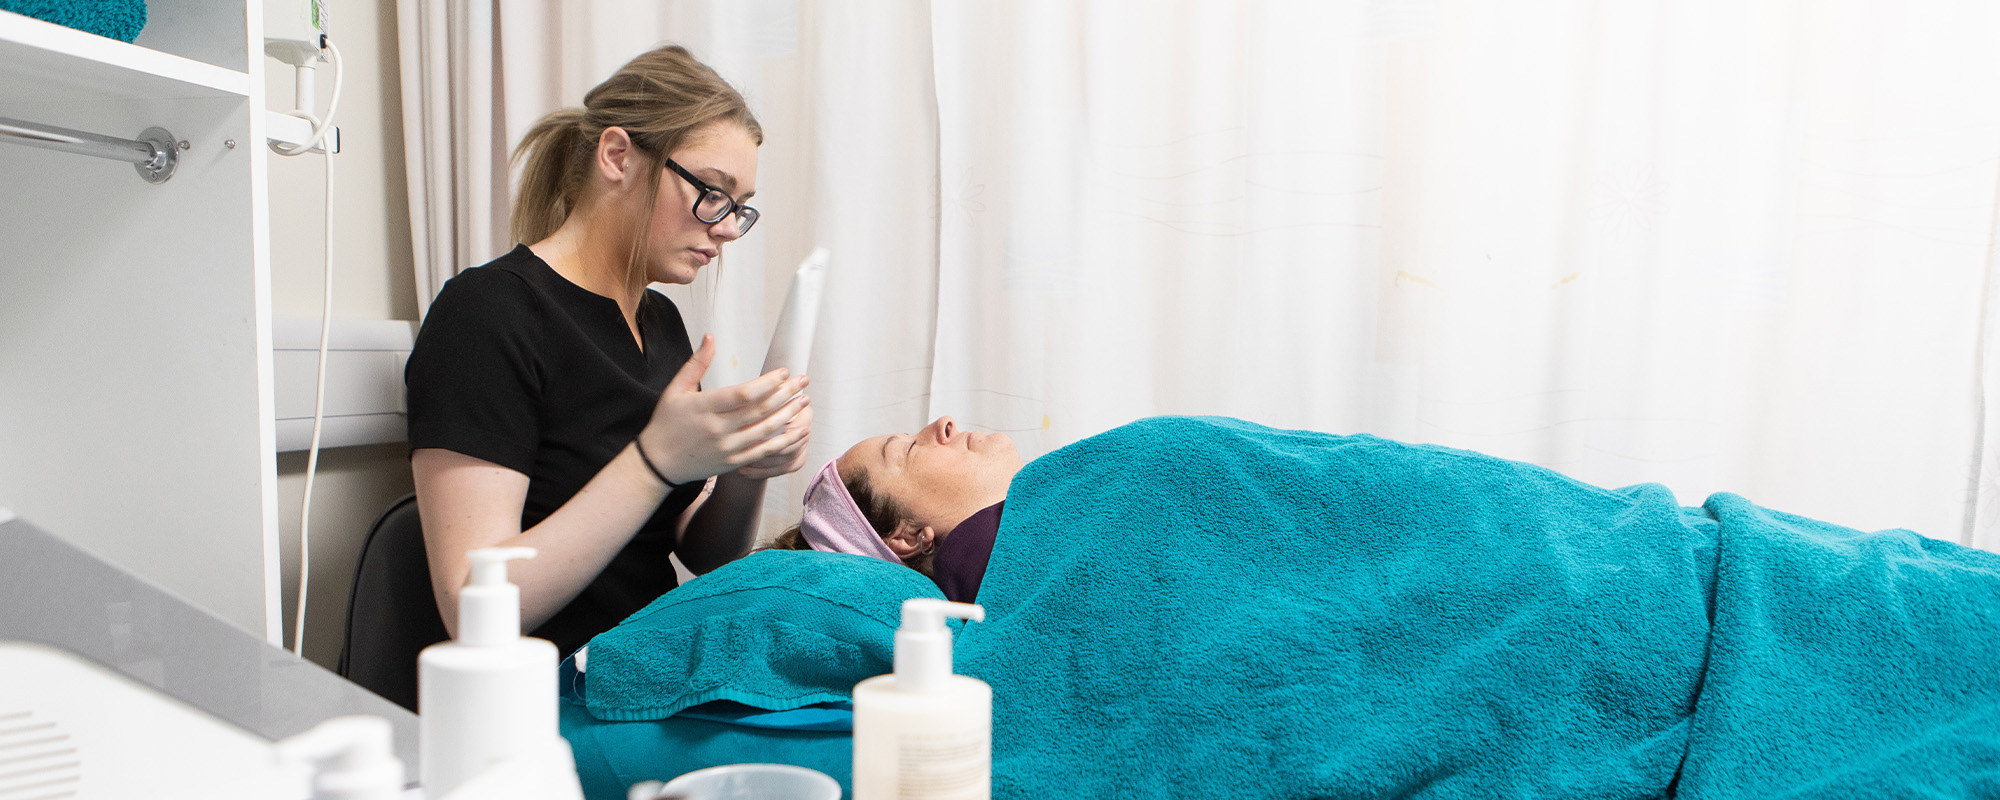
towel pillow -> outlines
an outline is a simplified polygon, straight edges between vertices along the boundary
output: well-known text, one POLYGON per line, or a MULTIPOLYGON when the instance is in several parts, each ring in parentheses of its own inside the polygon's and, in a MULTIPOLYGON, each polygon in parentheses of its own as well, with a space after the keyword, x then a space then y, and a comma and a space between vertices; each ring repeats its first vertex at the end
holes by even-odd
POLYGON ((820 703, 849 701, 854 683, 892 670, 894 637, 903 600, 914 597, 943 597, 935 585, 912 569, 870 558, 836 553, 773 550, 753 553, 670 592, 590 642, 584 685, 585 705, 592 716, 607 721, 660 720, 697 705, 723 699, 774 712, 820 703))

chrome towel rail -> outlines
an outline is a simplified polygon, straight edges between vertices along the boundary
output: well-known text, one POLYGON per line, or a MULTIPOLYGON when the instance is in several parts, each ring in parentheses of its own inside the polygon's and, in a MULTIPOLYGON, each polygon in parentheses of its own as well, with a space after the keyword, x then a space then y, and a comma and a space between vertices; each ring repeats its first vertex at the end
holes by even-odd
POLYGON ((42 148, 132 163, 141 177, 151 183, 163 183, 172 177, 177 166, 180 143, 170 132, 158 127, 151 127, 140 133, 138 140, 123 139, 0 117, 0 140, 42 148))

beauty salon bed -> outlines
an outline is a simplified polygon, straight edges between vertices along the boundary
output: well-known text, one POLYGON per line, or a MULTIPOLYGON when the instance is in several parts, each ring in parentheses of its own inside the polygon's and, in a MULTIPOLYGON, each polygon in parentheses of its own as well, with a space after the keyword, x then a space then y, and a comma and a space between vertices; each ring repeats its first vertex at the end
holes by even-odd
MULTIPOLYGON (((2000 556, 1899 531, 1862 532, 1765 509, 1728 493, 1685 509, 1660 485, 1603 490, 1533 466, 1445 448, 1268 428, 1225 418, 1155 418, 1111 431, 1035 460, 1016 477, 980 597, 988 621, 962 626, 955 666, 994 687, 994 797, 2000 797, 2000 556)), ((721 763, 773 760, 817 768, 847 782, 849 749, 840 703, 854 682, 889 670, 896 613, 904 597, 940 595, 927 580, 899 566, 842 554, 764 551, 696 580, 593 641, 564 701, 564 724, 593 797, 621 797, 625 784, 721 763)))

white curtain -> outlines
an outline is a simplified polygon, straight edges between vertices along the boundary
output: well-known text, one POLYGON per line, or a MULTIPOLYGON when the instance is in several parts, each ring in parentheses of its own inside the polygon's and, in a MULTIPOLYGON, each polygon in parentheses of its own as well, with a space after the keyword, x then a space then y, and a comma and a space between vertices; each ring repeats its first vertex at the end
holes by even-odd
POLYGON ((506 249, 506 142, 500 128, 505 106, 500 96, 500 41, 495 20, 501 0, 398 0, 398 30, 407 173, 415 270, 414 278, 420 315, 446 280, 464 267, 489 260, 506 249))
MULTIPOLYGON (((689 1, 665 3, 563 3, 560 55, 535 65, 507 58, 507 75, 565 65, 564 103, 630 56, 663 39, 685 43, 747 92, 768 133, 757 183, 766 223, 680 299, 696 330, 716 330, 741 379, 756 365, 792 264, 816 243, 835 252, 813 365, 817 462, 876 432, 911 429, 944 412, 977 429, 1009 431, 1030 457, 1144 415, 1192 413, 1452 445, 1543 464, 1599 485, 1664 482, 1690 504, 1715 491, 1861 528, 1908 527, 1934 537, 2000 547, 2000 358, 1993 287, 2000 137, 2000 6, 1981 0, 1906 3, 1650 0, 1231 2, 1224 0, 689 1)), ((798 480, 774 485, 769 525, 796 519, 798 480)))

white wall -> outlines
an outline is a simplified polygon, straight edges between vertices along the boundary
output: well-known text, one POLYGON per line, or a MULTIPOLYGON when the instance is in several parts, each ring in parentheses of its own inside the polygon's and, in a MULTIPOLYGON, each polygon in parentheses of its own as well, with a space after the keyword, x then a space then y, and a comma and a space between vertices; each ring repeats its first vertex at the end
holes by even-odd
MULTIPOLYGON (((416 319, 404 168, 395 0, 329 0, 331 35, 345 61, 344 86, 335 122, 341 131, 342 152, 335 160, 333 318, 338 319, 416 319)), ((353 564, 366 528, 389 503, 411 491, 406 448, 398 444, 322 451, 314 483, 306 657, 331 668, 337 658, 353 564)), ((308 155, 294 158, 272 157, 270 168, 273 316, 317 318, 321 314, 325 236, 324 157, 308 155)), ((306 453, 279 454, 279 510, 284 570, 284 624, 288 643, 292 640, 297 591, 300 509, 305 480, 306 453)), ((294 108, 293 69, 272 59, 268 64, 267 99, 272 109, 294 108)), ((333 93, 332 70, 322 67, 316 81, 322 111, 333 93)))

